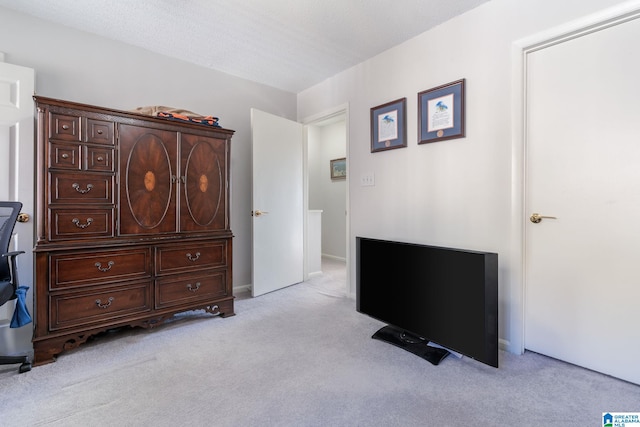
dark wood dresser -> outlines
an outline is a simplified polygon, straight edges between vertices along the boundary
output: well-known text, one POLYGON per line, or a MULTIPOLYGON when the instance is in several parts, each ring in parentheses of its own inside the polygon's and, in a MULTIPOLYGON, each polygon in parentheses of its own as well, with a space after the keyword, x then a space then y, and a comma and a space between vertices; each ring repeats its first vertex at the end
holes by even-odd
POLYGON ((34 361, 36 365, 52 362, 59 353, 76 347, 98 333, 124 326, 153 327, 178 312, 199 309, 224 317, 234 315, 232 287, 232 234, 229 221, 230 142, 234 131, 205 125, 161 118, 36 96, 37 120, 37 160, 36 173, 37 239, 35 249, 35 300, 34 361))

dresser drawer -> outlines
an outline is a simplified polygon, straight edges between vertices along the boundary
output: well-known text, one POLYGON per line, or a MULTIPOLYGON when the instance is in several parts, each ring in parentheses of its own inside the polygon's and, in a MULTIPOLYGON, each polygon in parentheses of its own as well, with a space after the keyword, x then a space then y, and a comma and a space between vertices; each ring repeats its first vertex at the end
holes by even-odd
POLYGON ((151 310, 150 287, 150 282, 131 283, 124 287, 97 289, 82 292, 50 295, 50 321, 49 325, 50 331, 95 323, 103 323, 110 320, 116 321, 120 318, 134 314, 146 312, 151 310))
POLYGON ((114 145, 114 123, 112 122, 87 118, 87 130, 86 141, 90 143, 99 144, 105 144, 114 145))
POLYGON ((49 167, 52 168, 80 170, 82 168, 81 147, 79 144, 50 143, 49 148, 49 167))
POLYGON ((114 151, 112 148, 104 147, 95 147, 87 146, 86 148, 85 169, 89 171, 93 171, 114 172, 114 160, 113 162, 114 151))
POLYGON ((189 271, 219 267, 225 267, 227 264, 227 240, 216 240, 218 241, 198 242, 193 242, 187 245, 174 245, 158 246, 156 249, 156 274, 160 275, 169 273, 173 273, 183 271, 189 271))
POLYGON ((51 224, 50 229, 50 241, 58 240, 81 239, 103 237, 113 237, 113 209, 89 209, 80 208, 76 209, 50 209, 51 224))
POLYGON ((108 172, 114 172, 114 149, 111 147, 91 146, 83 144, 55 143, 50 143, 49 158, 49 168, 56 169, 69 169, 93 171, 108 172))
POLYGON ((151 276, 151 248, 144 247, 139 249, 116 250, 109 251, 53 254, 50 258, 50 288, 55 289, 66 288, 133 279, 147 278, 151 276))
POLYGON ((74 115, 67 115, 56 113, 51 113, 50 116, 49 125, 50 138, 55 139, 71 141, 81 141, 81 117, 74 115))
POLYGON ((104 175, 81 173, 59 172, 52 172, 50 175, 50 203, 54 204, 59 203, 90 203, 113 204, 113 187, 114 177, 111 175, 104 175))
POLYGON ((199 301, 206 302, 218 298, 223 297, 227 295, 226 286, 226 271, 215 270, 202 274, 192 275, 161 279, 156 281, 155 300, 155 307, 159 309, 178 305, 189 304, 199 301))

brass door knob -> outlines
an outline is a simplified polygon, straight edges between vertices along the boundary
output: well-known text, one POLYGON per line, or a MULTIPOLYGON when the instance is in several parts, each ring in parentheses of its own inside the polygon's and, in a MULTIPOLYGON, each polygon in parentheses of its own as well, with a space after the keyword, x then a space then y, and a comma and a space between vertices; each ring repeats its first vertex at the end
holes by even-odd
POLYGON ((270 212, 258 210, 255 210, 253 214, 253 215, 257 217, 258 216, 265 215, 263 214, 267 214, 270 212))
POLYGON ((556 217, 552 216, 547 216, 536 213, 533 213, 529 218, 532 223, 540 223, 544 218, 551 219, 557 219, 556 217))
POLYGON ((18 217, 17 218, 17 222, 25 223, 29 221, 30 217, 28 214, 24 213, 19 213, 18 217))

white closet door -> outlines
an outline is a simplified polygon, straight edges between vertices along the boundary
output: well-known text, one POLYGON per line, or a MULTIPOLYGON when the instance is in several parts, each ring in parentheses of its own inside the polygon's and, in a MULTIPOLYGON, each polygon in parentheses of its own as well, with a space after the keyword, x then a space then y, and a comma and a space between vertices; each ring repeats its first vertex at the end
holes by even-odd
POLYGON ((543 219, 538 223, 527 221, 525 257, 525 348, 639 384, 640 384, 640 330, 638 326, 640 291, 640 101, 638 41, 640 37, 640 18, 558 43, 528 54, 527 73, 526 212, 556 217, 543 219))

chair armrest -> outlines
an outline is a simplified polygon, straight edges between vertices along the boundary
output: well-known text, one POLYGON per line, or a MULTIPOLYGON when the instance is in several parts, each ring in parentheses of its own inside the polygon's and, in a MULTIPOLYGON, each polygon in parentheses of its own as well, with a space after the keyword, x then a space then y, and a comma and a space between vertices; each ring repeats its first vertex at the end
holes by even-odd
POLYGON ((17 266, 16 259, 17 255, 25 253, 24 251, 14 251, 2 254, 2 257, 6 257, 9 258, 10 270, 11 272, 12 282, 14 289, 14 293, 16 289, 17 290, 20 285, 19 283, 17 266))
POLYGON ((10 252, 2 254, 2 257, 14 257, 20 254, 22 254, 26 252, 24 251, 12 251, 14 252, 10 252))

